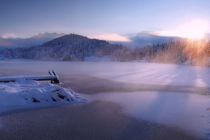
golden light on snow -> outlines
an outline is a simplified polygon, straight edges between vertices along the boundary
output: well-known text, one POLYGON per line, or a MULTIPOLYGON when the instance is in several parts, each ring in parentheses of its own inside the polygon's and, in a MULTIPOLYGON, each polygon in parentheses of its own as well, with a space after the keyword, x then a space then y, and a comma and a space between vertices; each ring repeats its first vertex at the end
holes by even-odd
POLYGON ((157 32, 161 35, 166 36, 177 36, 186 38, 191 39, 195 39, 197 40, 202 39, 206 36, 205 35, 209 30, 209 22, 206 20, 196 19, 198 20, 193 20, 183 24, 179 26, 172 30, 166 31, 157 32))
POLYGON ((209 48, 208 50, 208 41, 202 39, 200 40, 199 41, 197 37, 197 40, 193 39, 195 40, 189 39, 186 43, 186 45, 184 49, 185 56, 189 59, 187 60, 191 60, 191 63, 194 65, 204 66, 208 66, 209 61, 208 60, 209 57, 207 52, 208 52, 209 48))

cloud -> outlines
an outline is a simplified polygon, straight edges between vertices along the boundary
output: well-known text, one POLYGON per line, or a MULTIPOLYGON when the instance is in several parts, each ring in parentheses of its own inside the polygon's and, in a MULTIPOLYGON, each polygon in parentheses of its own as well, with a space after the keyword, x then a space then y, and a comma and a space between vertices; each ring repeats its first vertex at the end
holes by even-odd
POLYGON ((90 37, 93 38, 104 40, 118 42, 130 42, 130 39, 127 37, 119 34, 113 33, 109 34, 100 34, 90 37))
POLYGON ((17 38, 17 35, 13 33, 8 33, 1 35, 1 38, 7 39, 10 38, 17 38))

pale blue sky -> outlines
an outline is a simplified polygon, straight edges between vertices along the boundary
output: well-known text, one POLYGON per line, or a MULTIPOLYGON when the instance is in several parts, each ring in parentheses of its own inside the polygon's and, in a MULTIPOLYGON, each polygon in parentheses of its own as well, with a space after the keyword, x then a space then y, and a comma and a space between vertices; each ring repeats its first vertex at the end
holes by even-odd
POLYGON ((0 35, 13 34, 20 36, 30 36, 42 32, 52 32, 75 33, 90 35, 108 33, 129 34, 144 31, 149 31, 170 30, 181 24, 194 19, 202 19, 210 21, 210 0, 0 0, 0 35))

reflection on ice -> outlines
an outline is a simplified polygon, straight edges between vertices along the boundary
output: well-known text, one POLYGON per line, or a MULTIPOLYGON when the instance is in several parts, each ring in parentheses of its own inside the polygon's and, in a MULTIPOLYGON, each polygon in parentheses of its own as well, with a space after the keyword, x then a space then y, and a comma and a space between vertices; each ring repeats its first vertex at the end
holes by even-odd
POLYGON ((210 106, 210 97, 201 95, 186 93, 180 93, 160 92, 162 93, 156 92, 133 92, 129 93, 104 93, 93 96, 93 100, 100 100, 111 101, 119 104, 124 108, 124 112, 137 118, 142 119, 149 121, 167 125, 181 129, 192 134, 196 134, 198 136, 207 137, 210 120, 210 112, 207 110, 210 106))

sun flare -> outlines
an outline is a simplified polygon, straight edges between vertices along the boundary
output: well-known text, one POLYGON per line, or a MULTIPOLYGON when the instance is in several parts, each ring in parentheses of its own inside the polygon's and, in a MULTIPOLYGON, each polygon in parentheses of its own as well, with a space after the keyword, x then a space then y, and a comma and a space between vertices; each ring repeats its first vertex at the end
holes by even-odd
POLYGON ((208 22, 203 20, 197 20, 190 22, 191 23, 184 24, 182 28, 181 29, 180 36, 185 37, 191 39, 201 39, 205 37, 205 35, 208 31, 208 22))
POLYGON ((208 21, 204 20, 195 20, 191 21, 187 23, 185 23, 177 27, 173 30, 167 31, 162 31, 159 33, 160 35, 169 36, 176 36, 185 38, 198 40, 203 39, 208 32, 209 30, 209 25, 208 21))

